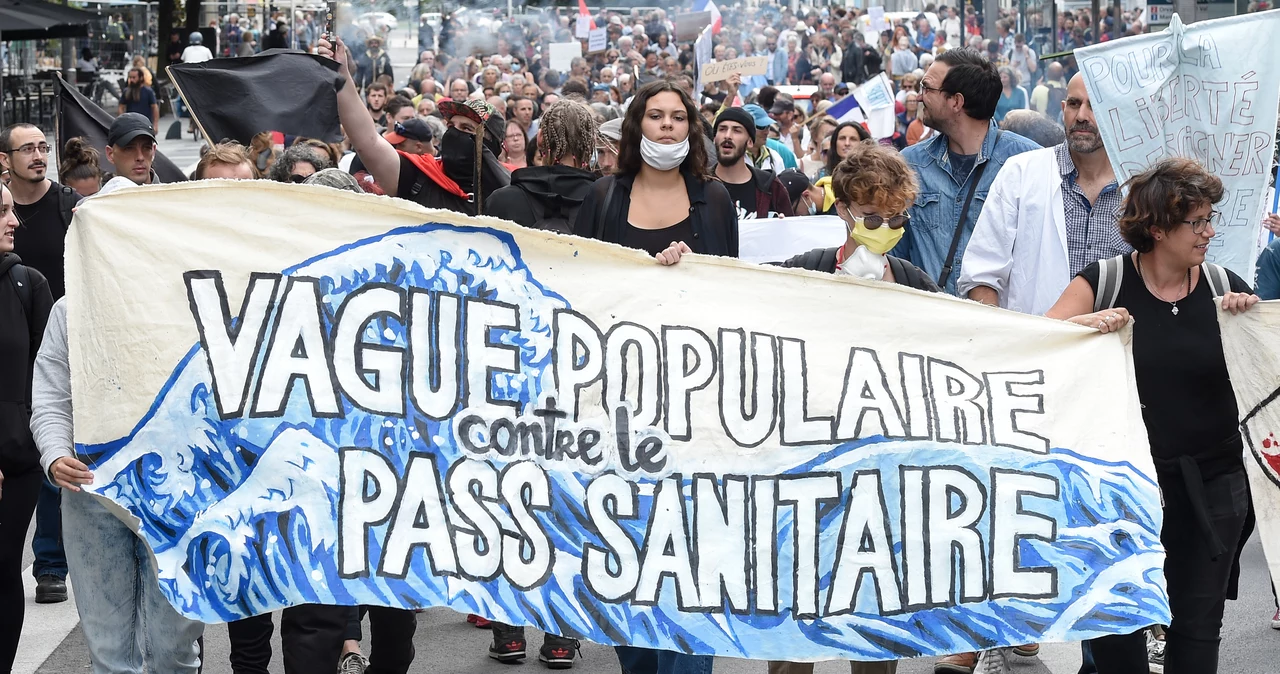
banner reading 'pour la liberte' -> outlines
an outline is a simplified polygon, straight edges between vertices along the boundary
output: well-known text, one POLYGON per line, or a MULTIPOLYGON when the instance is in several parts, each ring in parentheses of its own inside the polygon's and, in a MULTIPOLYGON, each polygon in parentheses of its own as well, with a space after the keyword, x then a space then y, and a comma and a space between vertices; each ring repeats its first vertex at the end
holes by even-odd
POLYGON ((206 183, 129 189, 83 203, 68 240, 69 314, 77 449, 96 471, 93 491, 121 506, 155 554, 162 589, 183 615, 216 623, 306 602, 446 607, 594 641, 752 658, 883 659, 1122 633, 1169 620, 1160 539, 1161 513, 1124 335, 1101 336, 1078 327, 886 285, 694 256, 669 269, 632 250, 419 208, 405 202, 301 185, 206 183))

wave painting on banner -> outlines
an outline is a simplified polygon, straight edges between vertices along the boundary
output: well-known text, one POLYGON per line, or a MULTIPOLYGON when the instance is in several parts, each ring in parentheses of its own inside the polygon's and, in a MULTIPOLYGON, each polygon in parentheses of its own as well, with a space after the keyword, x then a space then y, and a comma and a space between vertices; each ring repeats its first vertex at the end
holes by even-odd
POLYGON ((749 658, 878 660, 1124 633, 1169 619, 1160 542, 1161 511, 1131 373, 1126 334, 1103 336, 1066 324, 889 286, 694 256, 669 269, 634 251, 322 187, 204 182, 188 186, 133 189, 88 201, 79 210, 69 243, 71 349, 77 449, 97 474, 91 490, 121 506, 156 555, 161 586, 181 614, 212 623, 305 603, 442 606, 595 641, 749 658), (117 270, 125 254, 144 259, 146 273, 117 270), (160 220, 175 197, 192 207, 160 220), (832 322, 831 307, 847 308, 849 320, 832 322))

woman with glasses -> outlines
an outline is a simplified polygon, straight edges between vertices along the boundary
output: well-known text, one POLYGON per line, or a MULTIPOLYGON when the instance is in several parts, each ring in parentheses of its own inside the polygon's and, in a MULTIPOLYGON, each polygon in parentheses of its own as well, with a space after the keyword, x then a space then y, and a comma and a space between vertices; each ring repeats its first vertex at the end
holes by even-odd
POLYGON ((512 172, 529 166, 528 156, 528 127, 517 118, 507 119, 505 126, 505 136, 500 161, 512 172))
MULTIPOLYGON (((1247 310, 1259 300, 1243 280, 1229 271, 1204 261, 1221 216, 1212 206, 1224 197, 1223 183, 1192 159, 1168 158, 1132 178, 1117 228, 1136 252, 1089 265, 1071 283, 1047 316, 1067 320, 1103 332, 1116 331, 1133 317, 1133 357, 1137 389, 1164 504, 1162 542, 1166 550, 1165 574, 1172 617, 1165 645, 1166 674, 1217 672, 1219 638, 1226 598, 1235 599, 1238 552, 1247 538, 1250 503, 1236 403, 1222 349, 1215 298, 1233 315, 1247 310)), ((1144 632, 1130 634, 1100 638, 1090 642, 1099 674, 1148 671, 1144 632)))
POLYGON ((270 179, 279 182, 302 183, 305 179, 321 170, 333 167, 326 152, 322 153, 319 149, 306 144, 296 144, 286 149, 270 170, 270 179))

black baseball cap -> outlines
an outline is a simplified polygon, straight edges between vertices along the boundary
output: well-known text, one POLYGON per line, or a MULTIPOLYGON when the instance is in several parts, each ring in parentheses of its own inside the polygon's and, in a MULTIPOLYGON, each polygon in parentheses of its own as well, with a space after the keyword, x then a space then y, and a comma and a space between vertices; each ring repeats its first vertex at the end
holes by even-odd
POLYGON ((413 118, 402 122, 396 122, 392 129, 384 134, 384 138, 393 145, 401 144, 407 139, 415 140, 426 143, 432 140, 433 134, 429 126, 422 119, 413 118))
POLYGON ((773 104, 769 110, 769 114, 777 114, 785 112, 795 112, 796 108, 793 97, 789 94, 779 93, 776 97, 773 104))
POLYGON ((139 113, 127 112, 114 119, 108 132, 107 139, 107 145, 122 147, 127 145, 139 136, 145 136, 155 143, 156 139, 153 130, 151 121, 139 113))

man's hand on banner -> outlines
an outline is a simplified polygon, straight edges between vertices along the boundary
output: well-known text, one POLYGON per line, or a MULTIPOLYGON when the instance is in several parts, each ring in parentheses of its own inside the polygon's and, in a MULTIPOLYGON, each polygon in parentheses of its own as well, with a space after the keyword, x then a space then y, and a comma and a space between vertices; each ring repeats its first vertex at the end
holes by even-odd
POLYGON ((81 491, 77 485, 93 483, 94 476, 83 463, 77 459, 70 457, 61 457, 54 462, 50 469, 50 474, 56 486, 73 491, 81 491))
POLYGON ((1256 304, 1260 298, 1252 293, 1244 293, 1228 292, 1222 298, 1222 309, 1234 315, 1237 315, 1246 311, 1256 304))
POLYGON ((1067 320, 1073 323, 1095 329, 1104 334, 1117 331, 1129 322, 1130 318, 1129 312, 1125 308, 1117 307, 1097 312, 1076 316, 1067 320))
POLYGON ((673 265, 679 262, 682 256, 693 252, 685 242, 673 242, 667 248, 655 256, 658 262, 667 266, 673 265))

